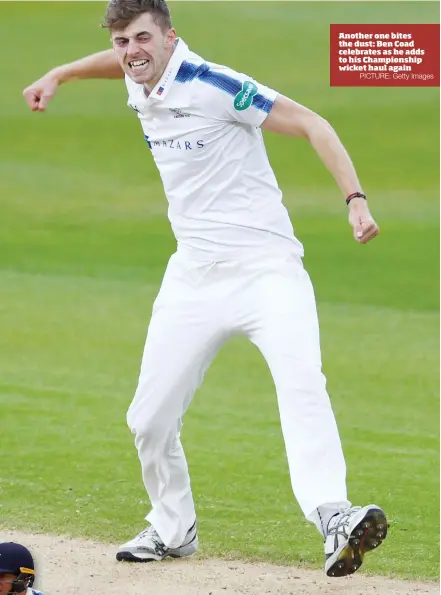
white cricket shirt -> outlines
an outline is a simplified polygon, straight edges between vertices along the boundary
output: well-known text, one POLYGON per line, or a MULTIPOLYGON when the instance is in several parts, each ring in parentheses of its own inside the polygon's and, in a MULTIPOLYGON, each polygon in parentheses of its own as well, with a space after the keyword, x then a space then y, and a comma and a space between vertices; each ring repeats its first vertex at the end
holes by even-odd
POLYGON ((190 51, 182 39, 177 39, 176 47, 160 81, 147 97, 144 85, 139 85, 126 76, 126 83, 129 95, 128 105, 137 111, 146 140, 160 173, 169 205, 168 216, 180 249, 188 251, 194 258, 213 260, 235 259, 248 254, 279 252, 293 252, 303 256, 303 245, 296 239, 288 213, 282 202, 282 195, 267 156, 260 127, 273 106, 277 93, 247 76, 220 65, 209 62, 190 51))

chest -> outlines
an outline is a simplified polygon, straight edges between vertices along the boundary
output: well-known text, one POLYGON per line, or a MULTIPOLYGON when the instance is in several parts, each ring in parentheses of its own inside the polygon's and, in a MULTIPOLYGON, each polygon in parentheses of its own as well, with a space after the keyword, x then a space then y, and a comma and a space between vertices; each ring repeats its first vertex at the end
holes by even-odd
POLYGON ((229 123, 207 117, 197 108, 190 106, 179 107, 175 106, 160 105, 156 106, 145 113, 138 114, 144 137, 158 165, 162 165, 168 162, 180 163, 184 165, 195 164, 205 160, 209 161, 213 156, 217 156, 225 150, 231 140, 231 135, 235 127, 229 123))
POLYGON ((171 148, 179 146, 184 150, 193 150, 199 141, 207 143, 211 133, 219 127, 196 110, 189 107, 169 107, 162 105, 152 109, 147 113, 141 113, 138 115, 144 135, 152 144, 151 148, 156 147, 171 148))

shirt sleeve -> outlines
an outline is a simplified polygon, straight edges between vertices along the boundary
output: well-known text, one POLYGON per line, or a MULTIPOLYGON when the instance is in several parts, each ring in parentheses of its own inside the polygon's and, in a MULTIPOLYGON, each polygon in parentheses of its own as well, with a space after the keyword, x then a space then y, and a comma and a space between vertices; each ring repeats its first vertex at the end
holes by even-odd
POLYGON ((206 90, 201 90, 207 98, 207 108, 214 117, 229 121, 235 121, 257 127, 261 126, 271 110, 278 93, 274 90, 260 83, 246 75, 225 67, 214 67, 208 66, 199 76, 200 83, 206 85, 206 90))

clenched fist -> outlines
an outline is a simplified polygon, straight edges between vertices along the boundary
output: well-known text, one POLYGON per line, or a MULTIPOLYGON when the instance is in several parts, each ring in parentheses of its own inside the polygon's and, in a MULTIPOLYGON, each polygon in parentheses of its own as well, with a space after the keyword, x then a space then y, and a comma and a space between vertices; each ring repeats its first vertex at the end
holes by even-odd
POLYGON ((55 95, 60 83, 56 73, 50 72, 29 86, 23 91, 23 95, 28 105, 32 111, 44 112, 48 103, 55 95))
POLYGON ((379 228, 371 215, 365 199, 360 197, 358 197, 351 200, 349 204, 349 222, 352 227, 355 240, 360 243, 365 244, 379 234, 379 228))

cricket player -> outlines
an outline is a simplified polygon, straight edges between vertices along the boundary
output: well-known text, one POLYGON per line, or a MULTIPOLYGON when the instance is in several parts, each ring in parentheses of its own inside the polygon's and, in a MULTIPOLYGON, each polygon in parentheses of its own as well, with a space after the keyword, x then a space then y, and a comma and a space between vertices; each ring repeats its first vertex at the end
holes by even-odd
POLYGON ((0 595, 43 595, 43 593, 32 588, 35 578, 34 562, 31 554, 27 548, 20 544, 11 542, 7 543, 0 543, 0 595))
POLYGON ((345 576, 359 569, 366 552, 380 545, 388 533, 385 514, 377 505, 353 506, 347 497, 345 460, 322 369, 316 304, 310 279, 302 264, 303 248, 295 234, 265 149, 261 129, 307 140, 335 179, 346 201, 355 241, 364 245, 379 234, 350 158, 330 124, 314 112, 244 74, 206 60, 192 52, 172 26, 169 8, 164 0, 110 0, 103 25, 109 29, 113 48, 52 69, 23 92, 30 109, 43 112, 60 84, 76 79, 101 78, 124 78, 128 93, 128 104, 137 114, 148 149, 158 167, 169 206, 168 213, 178 250, 171 256, 153 309, 142 360, 138 386, 126 417, 140 458, 143 479, 151 504, 147 528, 117 550, 117 559, 140 562, 192 555, 198 548, 196 514, 185 455, 180 440, 181 420, 217 351, 233 334, 244 334, 258 347, 270 368, 276 390, 293 491, 306 518, 316 525, 324 540, 327 575, 345 576))

